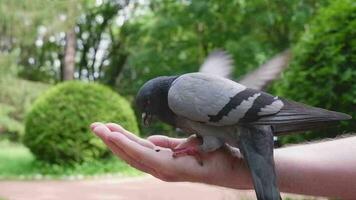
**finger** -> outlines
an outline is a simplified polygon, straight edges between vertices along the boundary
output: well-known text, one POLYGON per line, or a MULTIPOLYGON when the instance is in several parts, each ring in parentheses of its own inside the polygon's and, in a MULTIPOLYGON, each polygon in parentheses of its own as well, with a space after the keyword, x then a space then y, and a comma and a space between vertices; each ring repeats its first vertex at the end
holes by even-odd
POLYGON ((180 176, 189 178, 195 170, 191 170, 197 168, 198 164, 194 158, 189 156, 176 159, 172 158, 172 151, 166 148, 161 149, 159 153, 151 149, 145 147, 134 142, 123 135, 119 133, 112 132, 108 136, 108 140, 112 141, 115 145, 119 147, 126 152, 129 157, 133 158, 137 161, 144 164, 149 167, 150 173, 154 176, 163 180, 177 180, 182 177, 180 176))
POLYGON ((141 145, 140 144, 129 139, 122 134, 118 132, 110 132, 112 133, 108 134, 108 139, 114 143, 117 146, 124 150, 131 157, 136 159, 143 163, 145 163, 149 166, 151 166, 154 168, 163 164, 168 161, 162 157, 154 150, 141 145))
POLYGON ((161 135, 154 135, 147 138, 147 140, 151 142, 155 145, 166 148, 174 149, 175 148, 180 144, 186 141, 186 139, 183 139, 173 138, 161 135))
POLYGON ((156 171, 151 168, 147 166, 143 163, 138 161, 131 157, 123 150, 115 145, 112 141, 108 140, 105 142, 106 144, 114 154, 123 160, 131 166, 137 169, 150 174, 155 175, 156 175, 156 171))
POLYGON ((95 130, 93 129, 100 125, 105 125, 103 123, 99 122, 95 122, 90 125, 91 130, 95 130))
MULTIPOLYGON (((198 165, 196 161, 193 157, 186 157, 178 159, 173 159, 171 150, 164 148, 158 153, 152 149, 143 146, 138 143, 131 140, 124 135, 119 132, 111 132, 107 134, 107 139, 120 149, 126 154, 128 158, 132 158, 133 162, 132 163, 134 166, 134 162, 145 163, 140 166, 140 165, 136 163, 136 166, 144 168, 151 174, 156 177, 165 180, 174 180, 179 178, 180 176, 189 178, 192 174, 192 169, 196 168, 198 165)), ((185 141, 182 138, 181 141, 185 141)), ((176 141, 178 139, 173 139, 176 141)))
POLYGON ((108 135, 111 131, 103 124, 99 124, 93 129, 94 133, 102 139, 102 140, 112 151, 115 150, 115 151, 114 153, 118 152, 119 156, 123 158, 125 160, 130 160, 130 158, 126 155, 124 151, 116 151, 118 148, 119 150, 119 148, 112 144, 111 144, 112 142, 108 140, 108 135))
POLYGON ((147 173, 154 174, 155 174, 155 171, 146 166, 142 163, 137 161, 136 159, 129 156, 129 154, 128 154, 119 147, 114 144, 113 142, 108 139, 109 138, 108 135, 112 132, 103 124, 96 124, 96 125, 93 131, 98 135, 109 148, 115 155, 119 157, 125 161, 130 165, 138 169, 147 173))
POLYGON ((111 132, 105 125, 101 123, 97 123, 97 125, 96 123, 94 127, 93 125, 93 132, 99 137, 103 140, 106 140, 108 133, 111 132))
POLYGON ((138 143, 146 147, 153 149, 155 148, 155 145, 151 142, 147 140, 143 139, 128 131, 121 126, 117 124, 113 123, 107 123, 106 125, 111 131, 115 132, 119 132, 123 134, 128 138, 133 141, 138 143))

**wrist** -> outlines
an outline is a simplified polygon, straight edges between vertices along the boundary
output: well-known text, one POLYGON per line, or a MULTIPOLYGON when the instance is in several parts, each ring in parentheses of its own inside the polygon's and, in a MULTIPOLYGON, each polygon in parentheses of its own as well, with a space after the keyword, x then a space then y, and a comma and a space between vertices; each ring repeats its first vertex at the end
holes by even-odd
POLYGON ((228 177, 232 177, 231 179, 233 180, 230 186, 229 185, 230 188, 239 189, 253 189, 253 184, 251 174, 246 162, 242 159, 238 159, 238 161, 235 161, 235 165, 236 167, 232 171, 230 176, 228 177))
POLYGON ((231 166, 223 173, 219 173, 220 176, 215 178, 208 178, 204 180, 204 183, 216 185, 224 187, 227 187, 235 189, 240 189, 244 190, 253 189, 253 184, 251 175, 246 163, 242 160, 244 159, 239 159, 233 158, 231 162, 231 166))

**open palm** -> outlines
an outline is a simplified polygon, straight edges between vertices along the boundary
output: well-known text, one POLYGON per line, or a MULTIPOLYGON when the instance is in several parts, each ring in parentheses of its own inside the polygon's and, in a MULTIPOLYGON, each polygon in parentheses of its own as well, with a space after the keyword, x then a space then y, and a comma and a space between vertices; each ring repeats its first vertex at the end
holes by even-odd
MULTIPOLYGON (((125 161, 132 166, 140 170, 150 174, 162 180, 169 181, 181 181, 200 182, 217 185, 225 186, 238 185, 239 189, 248 188, 247 183, 249 178, 248 171, 242 160, 232 156, 225 148, 208 154, 201 154, 203 165, 199 164, 194 157, 188 156, 172 158, 172 150, 188 140, 185 139, 170 138, 166 136, 160 135, 151 136, 147 139, 143 139, 126 130, 118 124, 110 123, 106 124, 100 123, 92 123, 91 128, 96 135, 100 137, 113 153, 125 161), (236 179, 232 179, 231 176, 236 177, 237 173, 241 175, 240 180, 236 184, 236 179), (233 180, 234 183, 228 182, 233 180)), ((189 145, 198 145, 200 141, 197 139, 189 140, 189 145)))

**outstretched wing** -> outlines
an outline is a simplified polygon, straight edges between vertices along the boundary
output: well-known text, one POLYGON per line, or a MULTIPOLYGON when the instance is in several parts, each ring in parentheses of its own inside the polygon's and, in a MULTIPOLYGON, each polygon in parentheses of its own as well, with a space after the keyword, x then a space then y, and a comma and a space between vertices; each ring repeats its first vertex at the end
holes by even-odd
POLYGON ((239 84, 240 83, 250 88, 261 90, 265 89, 268 84, 274 80, 278 78, 281 73, 288 65, 291 55, 290 51, 289 50, 285 50, 284 52, 278 54, 259 67, 245 75, 242 79, 239 80, 239 84))
POLYGON ((219 76, 227 78, 231 77, 232 72, 233 68, 233 60, 229 54, 224 51, 218 50, 216 50, 208 55, 204 62, 201 66, 199 70, 199 72, 216 75, 219 76))
POLYGON ((248 123, 253 122, 264 116, 272 115, 278 112, 283 106, 283 102, 276 97, 256 90, 247 88, 244 86, 228 79, 208 74, 200 73, 190 73, 178 77, 172 84, 168 94, 168 103, 171 110, 178 115, 194 121, 207 123, 208 124, 219 126, 233 125, 239 123, 248 123))

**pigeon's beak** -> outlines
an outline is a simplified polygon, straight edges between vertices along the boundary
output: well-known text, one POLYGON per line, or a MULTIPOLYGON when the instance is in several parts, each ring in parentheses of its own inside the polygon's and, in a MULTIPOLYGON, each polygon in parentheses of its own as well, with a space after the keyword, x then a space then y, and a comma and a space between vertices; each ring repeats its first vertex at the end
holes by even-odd
POLYGON ((143 123, 145 126, 149 126, 151 123, 152 119, 152 115, 148 113, 144 112, 143 114, 142 112, 142 119, 143 123))

